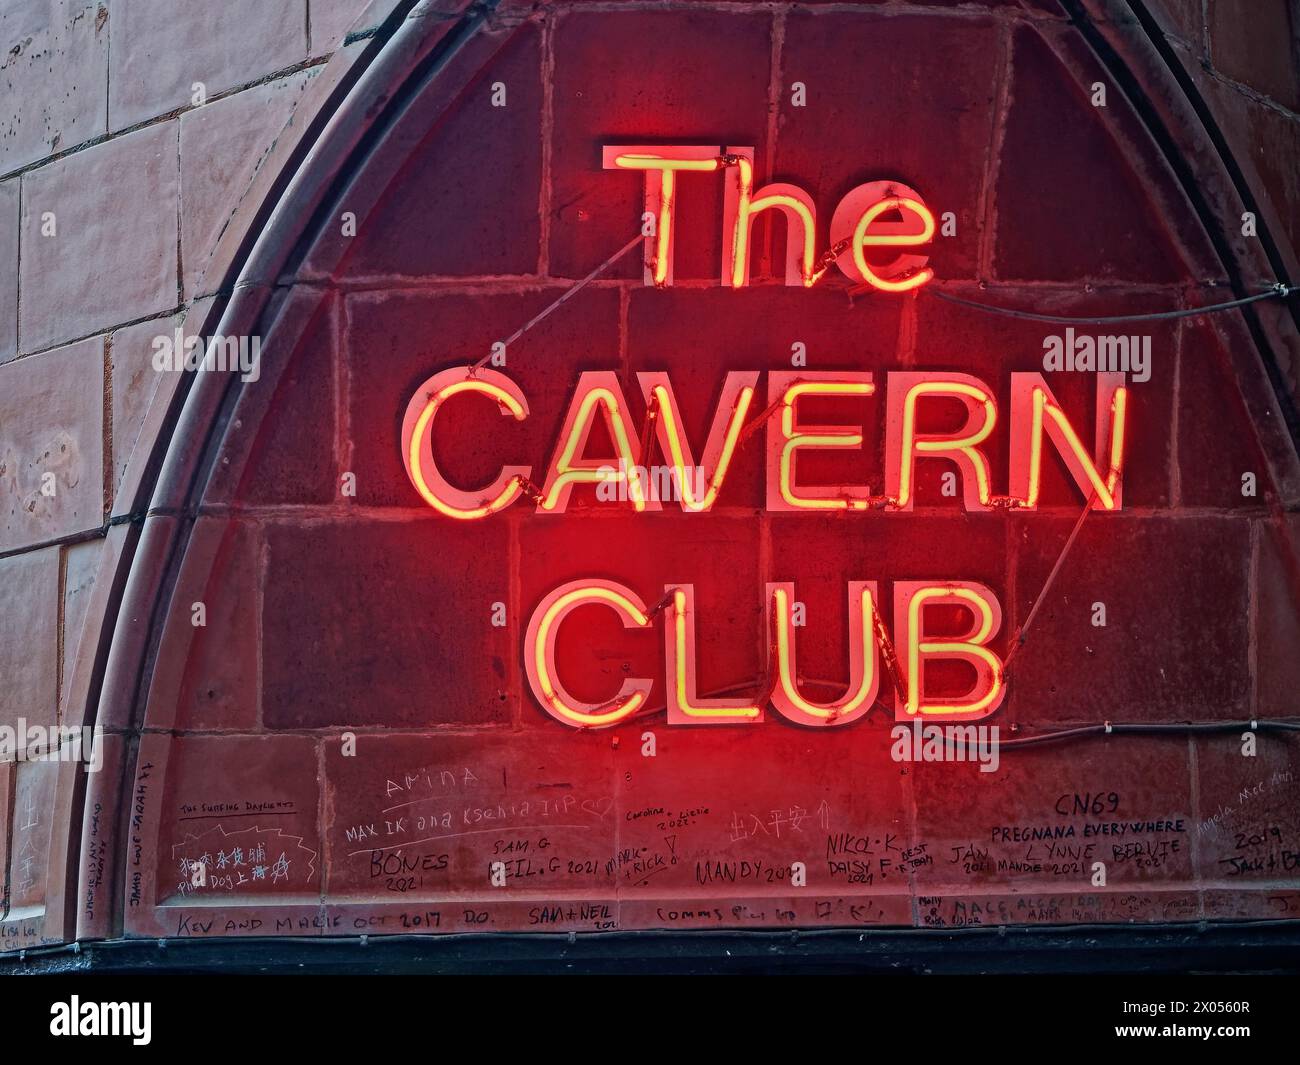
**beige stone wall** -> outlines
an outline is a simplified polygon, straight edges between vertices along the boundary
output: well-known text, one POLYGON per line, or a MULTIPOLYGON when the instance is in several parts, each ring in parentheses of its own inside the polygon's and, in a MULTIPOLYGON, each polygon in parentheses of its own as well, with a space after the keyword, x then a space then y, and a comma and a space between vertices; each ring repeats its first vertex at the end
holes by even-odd
MULTIPOLYGON (((305 119, 294 111, 369 1, 361 0, 0 0, 0 723, 56 724, 67 708, 70 675, 117 492, 160 377, 150 364, 152 339, 176 329, 190 307, 213 292, 207 261, 237 205, 286 123, 305 119)), ((1205 95, 1291 259, 1300 243, 1300 84, 1297 80, 1296 43, 1300 13, 1294 0, 1149 0, 1169 39, 1205 95)), ((0 768, 0 872, 7 861, 8 767, 0 768)), ((1001 0, 1041 11, 1050 0, 1001 0)), ((913 6, 930 9, 942 0, 919 0, 913 6)))
POLYGON ((205 279, 208 257, 247 186, 308 87, 369 2, 363 0, 7 0, 0 7, 0 721, 51 724, 62 710, 61 692, 102 548, 105 521, 159 376, 151 367, 152 339, 175 329, 189 306, 212 289, 205 279))

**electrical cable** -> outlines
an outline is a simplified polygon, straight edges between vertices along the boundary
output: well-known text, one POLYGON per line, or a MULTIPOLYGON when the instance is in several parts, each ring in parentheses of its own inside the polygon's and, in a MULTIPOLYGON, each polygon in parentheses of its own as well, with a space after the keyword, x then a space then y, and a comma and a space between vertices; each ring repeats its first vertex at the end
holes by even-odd
POLYGON ((1165 321, 1198 316, 1237 308, 1263 300, 1277 298, 1286 299, 1300 289, 1279 282, 1270 286, 1268 290, 1248 297, 1192 308, 1125 315, 1101 316, 1070 316, 1041 313, 974 301, 928 286, 924 290, 937 299, 981 312, 1019 319, 1056 324, 1117 324, 1150 321, 1165 321))

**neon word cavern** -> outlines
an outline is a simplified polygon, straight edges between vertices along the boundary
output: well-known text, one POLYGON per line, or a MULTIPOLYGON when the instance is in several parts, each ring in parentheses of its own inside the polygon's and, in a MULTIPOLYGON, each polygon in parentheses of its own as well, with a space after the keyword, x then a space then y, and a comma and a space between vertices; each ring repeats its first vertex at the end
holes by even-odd
MULTIPOLYGON (((806 484, 799 478, 799 456, 815 450, 862 449, 861 426, 808 424, 800 418, 801 401, 839 397, 875 397, 875 375, 867 371, 769 371, 762 417, 765 434, 766 507, 770 512, 912 510, 917 461, 940 460, 952 464, 961 479, 963 505, 972 512, 1002 507, 1035 509, 1040 495, 1044 442, 1050 443, 1089 506, 1102 510, 1119 510, 1128 394, 1121 372, 1097 375, 1094 458, 1039 372, 1011 373, 1009 495, 993 495, 989 461, 981 447, 998 425, 997 396, 983 380, 965 373, 900 371, 885 374, 886 434, 882 494, 865 484, 806 484), (921 432, 917 415, 923 404, 957 401, 965 410, 963 425, 947 433, 921 432)), ((529 417, 528 397, 505 372, 463 365, 438 372, 424 382, 409 401, 403 423, 401 449, 407 474, 422 499, 439 514, 459 520, 482 520, 527 496, 540 514, 563 514, 577 486, 618 484, 618 496, 639 513, 659 511, 664 506, 645 474, 651 437, 678 487, 676 504, 691 514, 709 512, 718 500, 755 402, 760 371, 726 372, 705 440, 688 441, 670 377, 666 372, 640 372, 635 376, 647 409, 645 425, 634 424, 621 382, 613 370, 581 373, 540 486, 535 482, 532 465, 505 465, 491 485, 462 489, 439 468, 432 447, 433 424, 444 405, 477 397, 496 403, 503 416, 521 421, 529 417), (607 431, 616 454, 586 457, 588 438, 599 420, 607 431)))
MULTIPOLYGON (((669 373, 644 371, 636 376, 646 412, 642 425, 635 424, 621 382, 614 371, 584 371, 577 381, 540 487, 530 465, 504 465, 491 485, 474 489, 460 487, 441 470, 433 451, 433 423, 448 403, 491 402, 503 416, 522 422, 529 417, 528 397, 509 375, 483 367, 463 366, 442 370, 425 381, 408 403, 402 430, 401 452, 411 484, 430 507, 450 519, 484 521, 527 496, 538 515, 564 515, 575 489, 619 484, 618 505, 644 515, 665 509, 643 472, 654 446, 682 489, 674 502, 685 513, 707 513, 716 506, 746 427, 763 427, 767 509, 784 512, 909 511, 913 506, 916 462, 947 461, 961 478, 963 505, 970 511, 1038 505, 1045 441, 1062 461, 1087 506, 1109 512, 1120 509, 1127 403, 1123 373, 1097 377, 1094 450, 1088 449, 1039 372, 1011 373, 1009 496, 992 494, 989 462, 981 447, 998 425, 997 397, 979 377, 955 372, 888 371, 885 375, 886 455, 882 494, 874 494, 870 484, 807 484, 799 475, 799 455, 819 449, 862 449, 861 425, 806 424, 799 404, 817 398, 875 398, 876 377, 868 371, 768 371, 765 404, 755 404, 760 371, 726 372, 703 440, 688 440, 669 373), (942 434, 918 430, 918 409, 941 400, 963 412, 961 425, 942 434), (616 454, 587 456, 589 437, 601 423, 616 454)), ((528 682, 538 703, 558 721, 580 728, 612 726, 648 708, 653 678, 624 678, 620 691, 601 702, 582 701, 566 689, 556 665, 556 635, 570 613, 582 607, 610 610, 627 630, 651 629, 662 619, 667 718, 670 724, 734 724, 760 721, 767 704, 788 721, 815 727, 846 725, 868 713, 879 691, 878 658, 889 666, 897 719, 977 720, 996 711, 1005 693, 1002 662, 988 646, 1001 626, 1002 609, 994 592, 982 584, 958 580, 893 582, 893 640, 879 617, 875 582, 848 580, 849 677, 839 698, 826 702, 811 699, 797 683, 793 584, 767 583, 764 600, 769 632, 768 692, 745 699, 705 697, 696 692, 694 586, 666 583, 654 607, 625 584, 595 576, 556 587, 532 609, 523 649, 528 682), (925 663, 943 659, 965 663, 975 672, 973 686, 959 698, 927 695, 925 663), (971 621, 966 631, 937 635, 927 630, 926 610, 936 607, 959 608, 971 621)))

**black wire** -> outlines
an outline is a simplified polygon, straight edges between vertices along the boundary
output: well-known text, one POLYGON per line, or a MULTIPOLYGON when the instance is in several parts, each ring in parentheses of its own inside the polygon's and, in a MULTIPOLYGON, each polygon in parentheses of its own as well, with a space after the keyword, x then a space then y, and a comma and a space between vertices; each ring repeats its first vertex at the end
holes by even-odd
POLYGON ((1051 742, 1088 735, 1135 733, 1157 734, 1161 733, 1190 734, 1247 731, 1270 732, 1300 731, 1300 721, 1258 720, 1235 722, 1138 723, 1104 723, 1054 730, 1031 736, 1019 737, 999 741, 999 747, 1017 747, 1051 742))
POLYGON ((929 286, 924 290, 940 300, 983 312, 1021 319, 1058 324, 1105 324, 1178 319, 1232 309, 1270 298, 1286 298, 1296 292, 1296 288, 1278 283, 1266 291, 1249 297, 1193 308, 1128 315, 1082 317, 1053 315, 982 303, 962 298, 929 286))

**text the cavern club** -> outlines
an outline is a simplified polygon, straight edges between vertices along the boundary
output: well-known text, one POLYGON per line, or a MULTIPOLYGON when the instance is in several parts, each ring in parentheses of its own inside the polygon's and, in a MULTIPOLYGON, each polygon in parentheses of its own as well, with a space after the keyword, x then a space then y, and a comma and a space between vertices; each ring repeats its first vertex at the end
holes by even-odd
MULTIPOLYGON (((974 375, 946 370, 728 370, 722 374, 704 439, 689 439, 669 370, 634 374, 647 416, 635 425, 623 381, 610 369, 580 372, 544 473, 527 464, 504 464, 491 484, 467 490, 439 465, 432 446, 434 421, 446 404, 492 401, 504 417, 520 422, 530 417, 529 398, 500 359, 443 368, 423 382, 409 401, 402 426, 401 453, 411 485, 428 506, 449 520, 484 521, 511 506, 532 506, 539 520, 562 520, 579 488, 651 520, 668 508, 703 516, 712 510, 735 462, 756 460, 739 446, 752 432, 761 431, 766 510, 794 514, 906 513, 914 509, 917 461, 942 461, 959 478, 961 506, 970 512, 1037 509, 1046 452, 1059 459, 1087 510, 1120 511, 1129 397, 1125 372, 1099 368, 1096 377, 1093 447, 1089 447, 1040 372, 1011 372, 1005 495, 994 494, 986 446, 999 426, 996 389, 974 375), (862 426, 810 421, 802 407, 850 398, 882 404, 885 423, 884 467, 880 483, 812 483, 800 470, 800 457, 815 452, 862 450, 862 426), (921 429, 922 413, 938 402, 958 411, 961 425, 938 432, 921 429), (588 441, 599 424, 614 453, 590 457, 588 441)), ((539 706, 559 722, 581 728, 612 726, 648 707, 654 678, 624 677, 621 689, 594 703, 568 691, 556 662, 556 637, 570 613, 586 607, 609 611, 629 631, 661 627, 668 724, 740 724, 761 721, 767 708, 793 724, 815 727, 845 726, 865 716, 880 695, 882 666, 894 691, 896 720, 970 722, 994 714, 1006 696, 1005 662, 991 647, 1003 624, 997 591, 960 575, 892 582, 892 627, 884 619, 876 580, 846 580, 849 675, 838 698, 820 702, 801 689, 797 664, 798 605, 793 582, 768 582, 763 592, 772 684, 762 698, 722 698, 697 692, 695 588, 666 574, 663 588, 638 590, 600 575, 560 583, 531 606, 522 652, 529 686, 539 706), (926 681, 927 664, 963 662, 973 679, 965 693, 934 692, 926 681), (938 631, 930 622, 938 607, 967 619, 964 631, 938 631)), ((645 282, 658 287, 672 286, 679 175, 715 173, 724 185, 720 284, 737 289, 750 285, 751 231, 756 219, 769 210, 786 221, 785 285, 811 289, 834 266, 856 284, 887 295, 912 292, 934 279, 926 257, 916 251, 935 237, 936 219, 918 192, 897 182, 872 181, 844 196, 830 221, 831 249, 817 256, 815 208, 808 192, 787 183, 754 188, 752 147, 633 145, 604 148, 604 168, 644 173, 645 282)))

